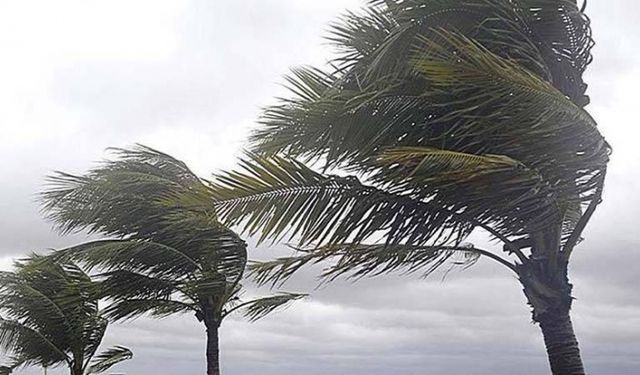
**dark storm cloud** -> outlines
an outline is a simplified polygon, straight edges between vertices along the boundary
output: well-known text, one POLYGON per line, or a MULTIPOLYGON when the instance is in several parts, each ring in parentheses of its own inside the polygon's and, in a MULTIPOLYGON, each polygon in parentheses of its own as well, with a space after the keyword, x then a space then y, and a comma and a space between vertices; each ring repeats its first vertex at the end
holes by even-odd
MULTIPOLYGON (((180 157, 204 176, 218 168, 231 166, 260 108, 284 91, 276 84, 291 65, 325 62, 327 54, 320 38, 328 22, 345 7, 358 7, 359 1, 254 0, 250 1, 132 2, 60 2, 43 4, 39 15, 26 6, 1 4, 0 46, 8 57, 0 62, 1 87, 0 190, 0 255, 17 256, 31 250, 62 246, 82 239, 58 237, 41 218, 33 195, 42 188, 43 176, 57 169, 79 173, 104 156, 103 148, 142 142, 180 157)), ((354 284, 343 280, 317 289, 317 267, 307 270, 285 285, 284 290, 312 292, 311 298, 253 325, 236 318, 224 323, 222 330, 223 369, 228 375, 300 373, 314 375, 453 374, 530 375, 548 372, 539 328, 530 323, 529 311, 516 278, 507 271, 485 260, 468 271, 434 275, 424 281, 416 275, 366 279, 354 284)), ((589 1, 596 41, 595 60, 588 73, 592 112, 615 150, 604 200, 573 259, 571 274, 575 287, 574 321, 590 373, 606 375, 631 374, 640 366, 640 297, 636 287, 640 264, 636 226, 640 211, 637 139, 636 88, 640 80, 638 37, 640 32, 633 1, 589 1)), ((119 367, 131 375, 203 373, 204 333, 193 317, 186 316, 158 321, 144 319, 111 328, 106 344, 124 344, 134 348, 136 359, 119 367)), ((281 247, 269 249, 262 246, 252 251, 254 259, 289 253, 281 247)), ((250 287, 251 294, 267 294, 268 290, 250 287)), ((36 368, 22 374, 40 374, 36 368)))

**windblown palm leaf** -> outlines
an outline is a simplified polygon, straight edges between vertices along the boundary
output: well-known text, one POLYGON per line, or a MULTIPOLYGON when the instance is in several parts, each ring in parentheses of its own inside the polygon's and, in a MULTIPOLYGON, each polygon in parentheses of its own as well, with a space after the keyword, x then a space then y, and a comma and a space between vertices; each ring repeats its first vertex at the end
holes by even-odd
POLYGON ((128 349, 124 347, 120 346, 116 346, 94 357, 88 370, 87 374, 98 374, 104 372, 114 365, 122 361, 127 360, 132 358, 132 352, 128 349))
POLYGON ((296 249, 301 255, 280 258, 270 261, 250 263, 249 270, 253 278, 261 285, 270 284, 274 286, 283 284, 301 268, 309 264, 320 264, 326 261, 332 261, 329 266, 325 268, 321 276, 326 281, 330 281, 342 275, 348 275, 352 278, 359 278, 367 276, 375 276, 398 270, 407 273, 421 272, 425 277, 442 265, 453 260, 453 265, 467 267, 474 264, 482 255, 489 256, 515 270, 511 265, 487 251, 467 245, 453 246, 423 246, 370 244, 354 244, 347 243, 339 245, 333 245, 320 248, 304 249, 296 249))
POLYGON ((251 235, 261 229, 262 239, 270 237, 277 239, 285 232, 291 238, 300 235, 302 246, 317 242, 340 243, 353 238, 359 242, 376 236, 381 237, 388 243, 399 243, 405 241, 421 245, 428 241, 441 242, 462 237, 471 229, 468 218, 444 207, 421 201, 410 195, 395 194, 360 183, 358 178, 319 174, 297 162, 276 157, 266 159, 256 157, 242 161, 243 171, 219 175, 216 183, 212 185, 219 215, 227 219, 229 225, 243 224, 251 235))
POLYGON ((280 293, 275 295, 256 299, 243 303, 237 305, 225 312, 225 316, 237 310, 241 310, 244 316, 251 321, 256 321, 275 311, 288 305, 293 301, 306 297, 306 294, 280 293))
POLYGON ((3 351, 12 355, 12 362, 1 368, 0 373, 8 374, 18 367, 36 365, 46 367, 53 367, 63 364, 70 368, 72 375, 79 375, 104 372, 112 366, 131 357, 131 353, 127 348, 128 357, 112 358, 109 363, 104 363, 99 370, 87 372, 106 330, 107 320, 99 314, 96 293, 96 284, 82 270, 72 263, 57 263, 48 258, 34 256, 28 260, 16 263, 16 272, 4 272, 0 274, 0 312, 3 316, 0 320, 0 347, 3 351))

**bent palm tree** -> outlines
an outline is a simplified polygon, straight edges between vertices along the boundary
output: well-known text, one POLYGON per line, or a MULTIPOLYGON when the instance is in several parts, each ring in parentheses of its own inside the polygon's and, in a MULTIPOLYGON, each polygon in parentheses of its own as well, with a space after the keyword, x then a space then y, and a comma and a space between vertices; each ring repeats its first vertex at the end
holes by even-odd
POLYGON ((51 179, 54 185, 51 190, 44 193, 45 208, 63 232, 84 229, 113 238, 95 241, 59 251, 57 256, 81 262, 89 268, 101 269, 102 294, 113 302, 106 308, 106 316, 116 321, 134 318, 144 314, 160 317, 189 312, 205 325, 207 334, 207 375, 220 374, 218 329, 224 318, 236 310, 242 310, 250 320, 255 320, 304 295, 285 293, 244 302, 240 301, 241 281, 247 261, 246 244, 233 232, 217 221, 208 187, 181 162, 167 155, 145 147, 139 147, 133 150, 117 150, 121 158, 106 163, 83 176, 74 176, 61 173, 51 179))
POLYGON ((107 319, 100 314, 95 293, 96 283, 82 270, 71 262, 57 263, 48 258, 35 256, 27 260, 15 263, 15 272, 0 272, 0 279, 0 332, 0 347, 9 354, 10 363, 0 366, 0 374, 9 374, 19 367, 39 365, 46 368, 65 364, 70 370, 71 375, 97 374, 104 372, 117 363, 132 358, 132 353, 128 348, 117 346, 97 355, 96 353, 107 328, 107 319))
POLYGON ((264 110, 262 125, 251 137, 255 152, 243 162, 243 170, 220 175, 215 189, 219 215, 227 225, 241 225, 252 234, 261 233, 262 240, 300 237, 301 256, 252 265, 257 281, 280 283, 305 264, 326 259, 338 259, 324 274, 331 278, 346 273, 364 276, 401 268, 430 272, 451 258, 461 255, 455 263, 469 264, 484 255, 517 274, 533 312, 533 320, 541 325, 553 374, 581 374, 585 373, 569 315, 572 298, 567 274, 570 257, 601 198, 610 148, 583 107, 588 103, 582 74, 591 60, 592 41, 588 19, 572 0, 374 0, 364 14, 349 14, 333 30, 331 38, 341 52, 330 71, 308 68, 296 69, 288 79, 294 96, 264 110), (483 230, 503 243, 504 254, 461 244, 476 229, 483 230), (318 174, 293 158, 324 163, 324 169, 342 171, 337 175, 318 174))

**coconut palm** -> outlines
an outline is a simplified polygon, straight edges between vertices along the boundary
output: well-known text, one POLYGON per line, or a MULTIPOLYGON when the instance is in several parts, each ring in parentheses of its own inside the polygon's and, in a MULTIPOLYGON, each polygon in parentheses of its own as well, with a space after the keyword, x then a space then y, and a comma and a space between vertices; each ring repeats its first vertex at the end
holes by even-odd
POLYGON ((79 261, 88 268, 101 270, 102 295, 112 301, 105 311, 106 316, 114 321, 126 320, 147 314, 153 317, 164 317, 179 313, 192 313, 206 327, 207 339, 206 349, 207 375, 220 374, 218 329, 224 318, 235 311, 241 310, 251 320, 256 320, 293 300, 301 298, 301 294, 284 293, 243 302, 241 282, 247 259, 246 244, 241 238, 218 222, 207 184, 190 171, 184 163, 158 151, 141 146, 130 150, 116 149, 119 158, 105 163, 81 177, 60 173, 51 178, 52 186, 43 196, 46 210, 63 233, 83 229, 109 237, 58 251, 57 257, 79 261))
POLYGON ((9 374, 18 368, 25 366, 41 366, 45 368, 66 365, 72 375, 98 374, 104 372, 114 365, 132 357, 131 351, 125 347, 117 346, 96 355, 108 325, 107 319, 103 317, 98 308, 98 301, 95 295, 96 284, 82 269, 70 262, 58 263, 48 258, 35 255, 30 258, 15 263, 14 272, 0 272, 0 347, 7 355, 9 362, 0 367, 0 374, 9 374))
POLYGON ((281 282, 305 264, 330 259, 338 260, 323 273, 328 279, 345 274, 366 276, 403 268, 427 274, 449 261, 467 266, 481 257, 493 260, 518 276, 532 310, 533 320, 541 325, 553 374, 581 374, 585 373, 570 317, 572 286, 567 277, 569 260, 601 198, 610 148, 584 107, 589 101, 582 75, 591 60, 592 41, 588 18, 573 0, 374 0, 362 13, 349 13, 333 27, 330 39, 340 50, 329 69, 298 68, 287 78, 293 95, 264 110, 260 127, 251 137, 252 150, 239 171, 220 174, 215 190, 219 215, 227 225, 241 225, 250 233, 270 240, 298 240, 299 255, 251 266, 259 282, 281 282), (503 245, 497 249, 480 249, 464 241, 474 231, 483 231, 503 245), (321 174, 301 162, 322 167, 321 174))

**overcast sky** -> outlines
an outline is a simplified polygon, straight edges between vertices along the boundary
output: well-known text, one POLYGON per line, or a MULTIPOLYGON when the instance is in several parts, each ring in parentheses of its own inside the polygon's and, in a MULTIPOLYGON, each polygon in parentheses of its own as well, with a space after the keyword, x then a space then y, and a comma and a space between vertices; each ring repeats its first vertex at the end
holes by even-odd
MULTIPOLYGON (((175 155, 204 177, 219 169, 232 167, 261 108, 283 93, 281 76, 293 65, 325 63, 331 50, 322 39, 329 22, 346 9, 356 9, 364 3, 356 0, 97 1, 93 0, 21 1, 0 1, 0 265, 7 269, 12 259, 32 251, 68 245, 82 238, 60 238, 40 216, 33 196, 42 189, 44 176, 55 170, 81 173, 106 155, 104 148, 142 143, 175 155)), ((423 281, 417 277, 391 276, 354 283, 338 282, 313 292, 312 298, 253 325, 236 318, 225 322, 221 330, 223 371, 227 375, 302 373, 309 374, 384 375, 388 374, 525 375, 549 372, 539 327, 530 324, 530 315, 517 280, 501 268, 483 261, 465 273, 454 272, 443 282, 440 274, 423 281)), ((636 373, 640 366, 640 295, 637 288, 640 271, 640 242, 637 237, 640 214, 640 182, 637 113, 640 82, 640 27, 636 0, 590 0, 589 9, 597 45, 587 77, 592 103, 589 108, 614 149, 604 200, 587 231, 586 238, 574 256, 570 274, 575 287, 574 322, 589 374, 609 375, 636 373)), ((117 369, 130 375, 204 374, 204 332, 192 315, 156 321, 142 319, 125 325, 112 326, 105 341, 131 347, 136 358, 117 369)), ((289 290, 308 291, 314 287, 312 269, 286 286, 289 290)), ((261 247, 251 251, 254 258, 265 258, 278 251, 261 247)), ((40 374, 40 370, 27 370, 18 374, 40 374)))

